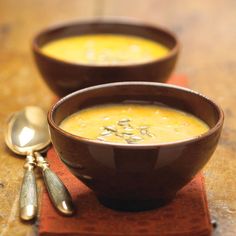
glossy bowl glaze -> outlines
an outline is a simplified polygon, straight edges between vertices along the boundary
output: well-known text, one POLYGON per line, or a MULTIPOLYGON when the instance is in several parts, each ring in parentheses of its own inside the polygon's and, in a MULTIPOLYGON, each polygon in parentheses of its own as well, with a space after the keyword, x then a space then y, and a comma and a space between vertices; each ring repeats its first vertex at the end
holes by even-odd
POLYGON ((142 81, 165 82, 168 77, 174 68, 179 51, 179 44, 175 35, 167 30, 162 28, 141 23, 129 21, 106 20, 106 21, 99 20, 95 21, 81 22, 52 27, 41 32, 34 38, 32 48, 37 66, 43 78, 51 90, 60 97, 68 94, 79 89, 101 84, 114 82, 131 81, 142 81), (150 62, 136 64, 122 65, 109 65, 105 66, 101 65, 90 65, 68 62, 48 56, 42 53, 41 47, 45 44, 56 39, 62 38, 70 36, 89 34, 96 34, 99 33, 103 33, 122 34, 138 36, 160 42, 170 50, 167 56, 161 58, 150 62))
POLYGON ((48 119, 52 142, 59 156, 72 173, 86 185, 94 191, 100 202, 109 207, 121 210, 139 210, 150 209, 161 205, 169 201, 175 196, 176 192, 189 182, 203 167, 212 155, 215 149, 219 139, 223 123, 223 112, 214 102, 204 96, 190 90, 175 86, 158 83, 142 82, 122 82, 96 86, 77 91, 63 98, 55 104, 48 114, 48 119), (190 113, 198 117, 204 121, 210 126, 210 130, 202 135, 185 141, 181 141, 156 145, 124 144, 105 143, 91 140, 73 135, 66 132, 59 128, 61 121, 68 116, 81 109, 94 105, 106 103, 120 103, 134 100, 138 102, 158 102, 190 113))

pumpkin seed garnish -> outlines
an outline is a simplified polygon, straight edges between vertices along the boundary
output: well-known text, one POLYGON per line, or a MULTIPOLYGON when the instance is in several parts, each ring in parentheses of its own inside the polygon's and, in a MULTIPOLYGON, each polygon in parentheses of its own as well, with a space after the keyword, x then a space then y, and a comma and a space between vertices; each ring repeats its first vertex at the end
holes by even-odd
POLYGON ((136 142, 130 139, 125 139, 125 140, 128 144, 132 144, 136 143, 136 142))
POLYGON ((116 128, 113 126, 105 126, 104 129, 112 132, 117 132, 116 128))
POLYGON ((117 124, 121 126, 125 126, 129 125, 130 119, 126 118, 119 120, 117 124))
POLYGON ((141 126, 140 129, 140 134, 150 136, 148 137, 153 137, 155 136, 151 133, 149 132, 151 131, 149 131, 147 126, 141 126))
POLYGON ((134 130, 130 125, 128 126, 123 127, 124 130, 130 132, 128 131, 133 131, 134 130))
POLYGON ((155 135, 149 132, 148 131, 146 135, 150 137, 155 137, 155 135))
POLYGON ((129 131, 124 131, 126 132, 122 132, 122 134, 127 135, 133 135, 133 132, 129 131))
POLYGON ((97 140, 101 141, 105 141, 106 140, 102 137, 100 136, 96 138, 98 139, 97 140))
POLYGON ((102 136, 107 136, 112 134, 113 133, 109 130, 106 130, 106 129, 99 134, 102 136))
POLYGON ((145 135, 147 135, 148 131, 147 129, 140 129, 140 134, 145 135))
POLYGON ((143 140, 144 139, 140 136, 135 135, 136 131, 140 131, 138 132, 143 136, 155 137, 154 136, 149 130, 149 126, 132 127, 130 123, 131 120, 127 118, 125 118, 120 120, 116 123, 118 124, 116 125, 123 126, 119 128, 114 125, 108 126, 104 126, 102 131, 97 139, 101 141, 105 141, 104 136, 114 135, 121 138, 127 142, 129 144, 134 144, 138 142, 143 140))
POLYGON ((124 138, 122 134, 117 132, 115 132, 115 136, 119 137, 124 138))
POLYGON ((131 136, 127 139, 126 140, 127 143, 129 144, 133 144, 138 142, 144 139, 140 138, 142 137, 137 136, 133 136, 135 135, 131 136))
POLYGON ((132 139, 138 141, 142 140, 142 138, 138 136, 131 136, 132 139))

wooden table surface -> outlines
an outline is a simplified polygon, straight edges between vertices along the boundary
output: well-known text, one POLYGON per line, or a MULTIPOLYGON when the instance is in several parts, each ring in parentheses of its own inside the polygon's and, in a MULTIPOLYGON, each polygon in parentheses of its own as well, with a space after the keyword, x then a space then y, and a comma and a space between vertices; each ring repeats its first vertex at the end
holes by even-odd
MULTIPOLYGON (((19 221, 18 203, 19 191, 23 173, 23 160, 10 152, 5 146, 3 136, 3 126, 9 114, 28 105, 39 105, 45 109, 49 108, 53 96, 40 77, 35 67, 30 48, 30 42, 35 33, 49 25, 66 21, 97 17, 117 16, 134 17, 144 21, 167 27, 177 33, 182 44, 181 54, 176 69, 176 73, 186 74, 190 80, 190 87, 207 95, 221 105, 225 113, 225 124, 221 140, 215 153, 210 161, 204 169, 208 199, 211 215, 218 221, 218 227, 213 235, 220 236, 236 236, 236 108, 236 88, 235 84, 236 70, 236 0, 200 0, 196 1, 182 0, 128 0, 68 0, 20 0, 0 0, 0 125, 0 232, 0 236, 37 235, 37 222, 33 224, 24 224, 19 221)), ((41 192, 42 183, 39 188, 41 192)))

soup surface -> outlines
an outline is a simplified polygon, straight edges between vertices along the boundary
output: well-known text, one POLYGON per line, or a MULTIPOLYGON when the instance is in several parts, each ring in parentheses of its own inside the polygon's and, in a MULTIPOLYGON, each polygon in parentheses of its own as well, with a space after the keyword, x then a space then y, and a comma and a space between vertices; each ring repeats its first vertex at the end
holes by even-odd
POLYGON ((105 142, 109 142, 135 144, 156 144, 184 140, 192 138, 202 134, 209 129, 208 125, 196 117, 188 113, 164 106, 143 104, 108 104, 104 105, 96 106, 81 110, 71 115, 62 121, 60 127, 64 130, 75 135, 94 140, 99 140, 105 142))
POLYGON ((109 34, 94 34, 92 35, 85 35, 69 37, 60 39, 50 42, 46 44, 42 47, 42 52, 46 54, 55 58, 70 62, 86 64, 101 65, 131 64, 134 63, 142 63, 154 60, 164 56, 168 54, 169 49, 163 45, 158 43, 154 41, 143 38, 134 36, 123 35, 109 34))

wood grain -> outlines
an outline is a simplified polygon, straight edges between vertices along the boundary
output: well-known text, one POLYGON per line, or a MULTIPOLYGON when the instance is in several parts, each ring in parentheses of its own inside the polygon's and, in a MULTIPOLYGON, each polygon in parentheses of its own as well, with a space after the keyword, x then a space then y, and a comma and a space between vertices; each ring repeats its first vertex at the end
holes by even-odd
MULTIPOLYGON (((31 55, 30 44, 33 35, 46 26, 57 23, 91 17, 100 17, 115 16, 132 17, 148 22, 164 26, 176 32, 182 42, 182 49, 176 71, 189 76, 191 88, 201 92, 212 98, 223 107, 225 114, 225 123, 222 137, 219 145, 211 160, 204 169, 208 197, 211 214, 217 221, 219 226, 213 234, 217 236, 236 236, 236 143, 235 139, 236 129, 236 112, 235 108, 236 102, 236 87, 234 82, 236 74, 236 41, 235 18, 236 0, 201 0, 197 1, 181 0, 162 1, 158 0, 98 0, 72 0, 68 1, 58 0, 23 0, 19 1, 15 0, 0 0, 0 44, 1 48, 0 59, 0 130, 2 134, 4 122, 10 113, 20 109, 27 105, 39 105, 45 109, 49 108, 53 95, 42 81, 36 69, 31 55)), ((25 224, 19 221, 18 214, 18 195, 23 172, 23 160, 6 149, 2 135, 1 134, 0 139, 0 236, 25 235, 37 235, 37 223, 25 224)))

